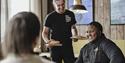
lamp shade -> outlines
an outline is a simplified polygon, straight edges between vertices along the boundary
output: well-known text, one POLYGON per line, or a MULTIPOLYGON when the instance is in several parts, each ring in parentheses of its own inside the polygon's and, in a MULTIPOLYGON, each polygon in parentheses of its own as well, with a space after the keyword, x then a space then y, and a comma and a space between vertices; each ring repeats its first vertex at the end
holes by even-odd
POLYGON ((87 10, 85 6, 83 5, 72 5, 70 9, 73 10, 79 10, 77 9, 82 10, 87 10))
POLYGON ((85 6, 83 5, 82 4, 81 0, 74 0, 74 5, 71 6, 70 9, 72 11, 75 13, 84 13, 88 12, 85 6))

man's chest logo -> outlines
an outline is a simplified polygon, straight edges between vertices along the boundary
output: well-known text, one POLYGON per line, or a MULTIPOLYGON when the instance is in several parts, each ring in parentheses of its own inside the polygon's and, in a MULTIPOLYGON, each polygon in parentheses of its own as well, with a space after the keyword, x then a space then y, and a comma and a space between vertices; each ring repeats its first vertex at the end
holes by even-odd
POLYGON ((66 22, 70 22, 71 21, 71 17, 69 15, 65 15, 65 18, 66 22))

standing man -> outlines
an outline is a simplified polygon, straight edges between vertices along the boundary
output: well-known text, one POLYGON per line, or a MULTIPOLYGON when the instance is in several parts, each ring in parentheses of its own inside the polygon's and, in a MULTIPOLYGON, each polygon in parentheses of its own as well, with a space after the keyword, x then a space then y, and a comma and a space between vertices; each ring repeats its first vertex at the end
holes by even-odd
POLYGON ((64 63, 74 63, 75 59, 74 61, 74 56, 72 44, 72 39, 69 37, 73 36, 77 36, 77 31, 75 25, 76 22, 75 17, 73 13, 73 12, 70 11, 65 9, 65 0, 53 0, 53 5, 55 9, 56 10, 48 14, 45 20, 44 26, 42 34, 43 39, 46 43, 47 44, 46 46, 50 48, 51 48, 51 54, 52 60, 56 62, 57 63, 62 63, 62 58, 64 61, 64 63), (49 39, 49 30, 51 34, 50 36, 51 36, 49 39))

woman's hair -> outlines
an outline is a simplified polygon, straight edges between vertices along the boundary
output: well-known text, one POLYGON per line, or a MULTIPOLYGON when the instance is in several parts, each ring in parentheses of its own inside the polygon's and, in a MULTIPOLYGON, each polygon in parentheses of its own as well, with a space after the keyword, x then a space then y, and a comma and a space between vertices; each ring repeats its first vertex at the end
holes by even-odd
POLYGON ((102 34, 103 30, 102 25, 98 22, 94 21, 88 24, 94 26, 95 26, 98 31, 101 31, 102 34))
POLYGON ((6 50, 7 54, 9 53, 13 53, 17 55, 21 54, 22 53, 29 53, 33 52, 33 47, 31 46, 37 42, 35 41, 38 36, 39 36, 40 28, 40 23, 37 17, 34 13, 30 12, 21 12, 17 14, 12 17, 12 18, 8 23, 7 28, 6 26, 5 39, 4 37, 5 41, 4 50, 6 50))

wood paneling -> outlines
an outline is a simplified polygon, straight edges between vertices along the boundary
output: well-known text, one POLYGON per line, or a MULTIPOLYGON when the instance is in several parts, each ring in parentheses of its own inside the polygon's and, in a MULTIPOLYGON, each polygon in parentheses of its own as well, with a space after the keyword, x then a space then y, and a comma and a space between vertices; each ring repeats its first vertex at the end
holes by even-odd
POLYGON ((116 32, 117 34, 116 30, 116 27, 117 26, 113 25, 111 27, 111 39, 117 39, 116 32))
POLYGON ((125 36, 124 31, 124 26, 122 25, 117 25, 117 29, 116 27, 117 31, 116 29, 117 34, 116 32, 117 39, 124 39, 124 34, 125 36))
POLYGON ((124 27, 125 25, 111 25, 110 22, 111 18, 110 20, 110 0, 95 0, 95 4, 96 2, 95 6, 99 6, 95 8, 95 18, 99 18, 95 20, 99 21, 103 26, 105 35, 109 38, 117 40, 121 39, 119 40, 124 40, 124 36, 125 34, 124 29, 125 31, 124 27), (97 8, 98 11, 96 11, 97 8), (102 3, 103 1, 103 5, 102 3), (103 7, 103 11, 102 9, 103 7), (96 14, 97 13, 99 14, 96 14), (97 16, 99 17, 96 17, 97 16), (101 16, 101 17, 100 18, 100 16, 101 16))
POLYGON ((103 26, 105 35, 109 38, 111 37, 111 35, 110 31, 111 33, 110 28, 111 30, 110 25, 110 18, 109 9, 109 5, 105 5, 108 4, 109 4, 109 0, 105 0, 104 2, 103 0, 103 26), (106 31, 105 32, 105 30, 106 30, 106 31))
POLYGON ((125 24, 124 27, 124 31, 123 29, 124 33, 123 31, 124 35, 123 33, 124 37, 124 41, 125 39, 125 24))

